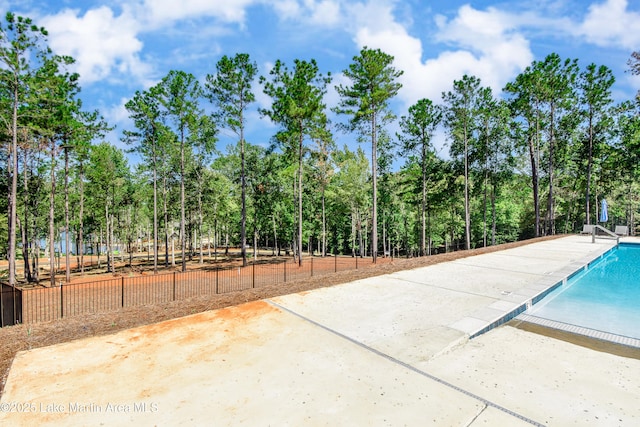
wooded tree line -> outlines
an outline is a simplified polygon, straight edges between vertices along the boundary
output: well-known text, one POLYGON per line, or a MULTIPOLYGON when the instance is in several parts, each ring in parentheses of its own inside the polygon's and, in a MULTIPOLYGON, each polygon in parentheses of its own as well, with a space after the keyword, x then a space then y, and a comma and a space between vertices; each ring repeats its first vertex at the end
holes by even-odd
MULTIPOLYGON (((65 248, 89 248, 105 252, 108 270, 112 269, 116 245, 130 255, 137 250, 149 250, 154 269, 175 264, 174 247, 178 247, 183 271, 188 260, 230 246, 240 247, 243 261, 260 246, 290 252, 301 264, 303 252, 362 255, 428 255, 437 251, 485 246, 548 234, 572 232, 597 220, 598 202, 606 196, 613 222, 635 228, 640 174, 640 98, 615 104, 612 97, 613 73, 604 65, 581 66, 576 59, 564 59, 553 53, 529 66, 496 95, 475 76, 465 75, 437 100, 420 99, 398 118, 389 105, 400 89, 401 70, 394 68, 393 57, 377 49, 363 48, 344 72, 345 83, 334 87, 340 99, 336 106, 326 106, 325 96, 332 83, 331 73, 323 73, 315 60, 277 61, 267 75, 259 76, 257 66, 246 53, 222 57, 202 79, 182 70, 171 71, 156 86, 134 93, 125 106, 134 126, 122 131, 123 141, 142 161, 130 166, 126 151, 102 140, 111 127, 97 111, 84 111, 79 95, 78 75, 68 71, 74 58, 54 55, 48 47, 46 29, 35 26, 30 19, 8 13, 0 29, 0 92, 2 124, 2 186, 7 195, 0 243, 9 258, 8 282, 15 285, 18 255, 24 265, 24 280, 39 281, 38 256, 49 255, 52 271, 62 235, 65 248), (260 90, 271 99, 271 106, 257 110, 278 127, 270 141, 247 141, 244 134, 260 90), (339 140, 352 134, 372 151, 369 158, 361 147, 350 148, 339 140), (433 136, 440 128, 447 134, 447 151, 434 148, 433 136), (236 143, 220 147, 220 132, 234 135, 236 143)), ((628 62, 630 73, 640 74, 640 57, 636 51, 628 62)), ((68 280, 71 251, 64 249, 68 280)), ((84 250, 75 251, 81 266, 84 250)))

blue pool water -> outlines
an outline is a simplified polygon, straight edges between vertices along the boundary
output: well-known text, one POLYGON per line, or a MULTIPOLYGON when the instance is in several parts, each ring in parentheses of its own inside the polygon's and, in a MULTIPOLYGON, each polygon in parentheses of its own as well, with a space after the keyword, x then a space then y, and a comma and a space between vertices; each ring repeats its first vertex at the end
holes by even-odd
POLYGON ((570 278, 566 283, 555 290, 526 312, 530 315, 618 335, 640 339, 640 245, 622 244, 584 270, 570 278))

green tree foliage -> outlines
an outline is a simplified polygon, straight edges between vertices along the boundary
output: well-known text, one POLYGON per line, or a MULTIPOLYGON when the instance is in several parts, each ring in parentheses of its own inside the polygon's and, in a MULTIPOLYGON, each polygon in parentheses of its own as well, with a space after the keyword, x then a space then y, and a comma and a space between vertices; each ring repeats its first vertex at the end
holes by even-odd
POLYGON ((562 153, 566 151, 560 144, 567 144, 578 123, 571 117, 576 114, 576 84, 578 67, 576 60, 562 60, 556 53, 548 55, 543 61, 535 61, 511 82, 506 85, 505 91, 512 96, 511 107, 514 115, 521 118, 519 139, 527 142, 530 160, 535 211, 535 237, 541 233, 539 198, 539 172, 541 168, 541 159, 547 163, 546 176, 548 183, 547 200, 546 233, 555 234, 554 179, 556 166, 562 167, 565 159, 558 157, 557 152, 562 153))
POLYGON ((612 105, 611 88, 615 81, 611 70, 604 66, 599 67, 592 63, 587 66, 585 70, 580 73, 579 87, 580 91, 580 100, 583 107, 582 113, 586 119, 583 141, 583 147, 580 158, 586 163, 585 180, 585 224, 591 224, 591 184, 595 158, 598 165, 601 152, 613 123, 609 111, 612 105))
POLYGON ((512 123, 509 109, 506 103, 494 98, 491 88, 483 88, 480 92, 478 115, 479 130, 477 143, 480 178, 482 185, 477 187, 482 188, 482 225, 483 247, 488 245, 488 215, 487 210, 491 209, 491 244, 496 245, 498 208, 496 202, 501 190, 501 185, 510 179, 514 168, 513 149, 510 131, 512 123))
POLYGON ((37 27, 31 19, 8 12, 5 17, 5 23, 0 26, 0 90, 3 94, 2 107, 2 119, 4 131, 8 138, 9 142, 6 147, 8 186, 9 193, 7 210, 8 226, 8 282, 11 286, 15 285, 16 277, 17 190, 18 180, 18 137, 19 127, 25 126, 23 119, 28 113, 30 105, 27 101, 33 88, 34 81, 33 76, 36 70, 42 66, 42 60, 50 56, 50 49, 45 45, 47 33, 45 29, 37 27))
POLYGON ((87 171, 87 189, 89 193, 96 222, 104 232, 104 237, 107 259, 107 270, 113 272, 113 258, 114 236, 120 225, 115 222, 119 212, 125 205, 130 186, 130 172, 124 152, 108 143, 104 142, 92 147, 89 160, 89 167, 87 171))
POLYGON ((214 116, 218 125, 225 129, 229 129, 238 136, 239 140, 241 160, 240 164, 241 172, 240 176, 241 182, 241 234, 240 241, 243 266, 247 265, 246 248, 246 190, 245 167, 245 140, 244 136, 246 124, 246 115, 248 107, 255 101, 255 95, 252 90, 252 83, 257 73, 257 65, 251 61, 248 54, 238 54, 232 58, 224 56, 216 63, 216 75, 207 75, 206 82, 207 96, 216 108, 214 116))
POLYGON ((327 197, 334 215, 331 222, 334 229, 343 228, 345 224, 349 227, 347 232, 343 232, 344 241, 348 242, 343 252, 349 252, 353 255, 364 254, 366 247, 364 243, 365 235, 364 230, 369 219, 370 197, 371 185, 370 166, 362 149, 358 148, 356 152, 350 151, 346 146, 341 150, 337 150, 334 154, 334 160, 337 166, 337 171, 327 189, 327 197), (349 222, 344 222, 345 215, 349 218, 349 222))
POLYGON ((327 236, 326 213, 326 191, 334 173, 331 153, 335 150, 335 143, 333 136, 328 128, 328 122, 326 122, 316 130, 313 136, 313 140, 315 144, 311 151, 311 157, 313 161, 311 168, 313 173, 312 180, 316 183, 320 193, 321 215, 321 231, 320 240, 322 245, 320 251, 322 256, 326 256, 327 252, 327 236))
MULTIPOLYGON (((64 233, 68 238, 68 201, 67 197, 68 153, 70 135, 74 134, 80 123, 74 119, 80 112, 80 103, 76 96, 80 89, 78 85, 78 75, 69 73, 66 68, 74 62, 73 58, 54 56, 43 60, 43 64, 34 75, 34 80, 38 82, 37 93, 32 95, 31 101, 38 105, 38 110, 34 114, 32 121, 36 128, 35 132, 49 149, 50 163, 49 228, 49 254, 55 254, 56 226, 56 172, 57 158, 61 149, 65 150, 65 226, 64 233)), ((55 274, 56 268, 54 256, 50 255, 50 281, 52 286, 56 285, 55 274)), ((65 265, 69 265, 68 254, 65 265)))
POLYGON ((158 264, 158 172, 165 153, 167 149, 161 144, 167 140, 161 138, 162 114, 160 107, 160 90, 159 86, 155 86, 144 92, 137 91, 133 97, 124 105, 137 130, 123 130, 123 136, 126 143, 133 146, 132 150, 140 154, 150 168, 152 173, 153 197, 153 252, 154 272, 157 272, 158 264))
POLYGON ((445 124, 452 142, 450 152, 453 157, 462 156, 464 179, 464 193, 465 249, 471 249, 471 220, 469 191, 470 193, 470 182, 469 178, 470 172, 471 155, 470 151, 477 131, 477 114, 481 88, 479 78, 472 76, 464 75, 462 80, 453 81, 454 90, 443 94, 443 100, 445 104, 445 124))
POLYGON ((181 270, 186 272, 186 201, 185 196, 186 160, 187 150, 191 150, 196 143, 203 141, 199 138, 195 137, 198 133, 198 127, 201 123, 199 118, 203 113, 199 103, 203 95, 202 89, 194 75, 185 72, 172 70, 167 76, 163 78, 159 86, 159 94, 160 104, 163 109, 163 114, 176 133, 180 156, 179 166, 180 186, 180 230, 181 252, 181 270))
POLYGON ((420 245, 420 256, 428 255, 426 233, 427 235, 427 197, 428 177, 427 173, 429 160, 434 155, 431 141, 434 133, 442 118, 442 113, 441 108, 428 99, 422 99, 408 109, 408 116, 402 116, 400 123, 400 127, 403 132, 399 137, 403 155, 413 154, 417 154, 419 158, 422 185, 421 192, 421 222, 420 245))
POLYGON ((97 111, 92 112, 81 112, 79 118, 81 126, 73 136, 69 143, 75 158, 75 164, 73 170, 75 177, 75 189, 74 194, 78 195, 77 208, 77 218, 74 225, 76 229, 76 253, 81 274, 84 273, 84 249, 85 244, 84 239, 84 200, 85 168, 89 157, 91 142, 95 139, 102 137, 110 129, 107 124, 97 111))
POLYGON ((290 153, 295 153, 298 167, 297 172, 298 216, 297 247, 298 263, 302 265, 303 217, 303 172, 304 140, 318 135, 326 121, 324 98, 327 84, 331 81, 330 76, 323 76, 319 71, 316 60, 307 61, 295 60, 293 70, 289 70, 285 64, 278 60, 270 72, 270 80, 262 76, 261 81, 264 85, 264 91, 272 100, 271 108, 261 110, 262 114, 268 117, 282 129, 273 137, 277 143, 290 153))
POLYGON ((371 232, 372 254, 374 263, 377 257, 378 247, 377 198, 378 136, 383 127, 395 118, 389 107, 389 102, 398 92, 402 86, 398 80, 404 72, 393 68, 393 57, 377 49, 372 49, 364 47, 349 66, 342 74, 352 82, 348 86, 340 85, 336 87, 340 100, 338 106, 334 109, 337 113, 346 115, 351 118, 344 128, 349 131, 358 133, 360 140, 369 139, 371 143, 372 193, 372 223, 371 232))
MULTIPOLYGON (((629 67, 629 71, 634 75, 640 75, 640 51, 636 51, 632 52, 631 57, 628 61, 627 63, 629 67)), ((636 100, 639 104, 640 102, 640 90, 639 90, 636 95, 636 100)))
POLYGON ((550 54, 541 62, 534 62, 533 67, 541 75, 540 97, 545 113, 545 120, 548 124, 547 147, 548 151, 547 172, 547 178, 549 182, 547 208, 547 234, 555 234, 555 218, 554 189, 555 167, 565 159, 556 157, 556 149, 562 154, 562 146, 558 148, 558 144, 566 144, 568 136, 574 131, 577 123, 572 119, 571 115, 576 113, 576 98, 575 85, 578 71, 577 60, 563 60, 556 54, 550 54))

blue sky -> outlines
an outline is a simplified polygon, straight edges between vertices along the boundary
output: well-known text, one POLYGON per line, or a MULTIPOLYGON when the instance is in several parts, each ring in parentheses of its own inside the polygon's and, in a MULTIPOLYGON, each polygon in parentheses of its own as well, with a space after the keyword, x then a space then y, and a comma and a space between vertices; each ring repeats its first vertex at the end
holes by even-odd
MULTIPOLYGON (((112 1, 33 0, 0 1, 0 9, 31 17, 49 31, 49 44, 55 53, 72 55, 76 60, 75 69, 81 75, 82 97, 86 109, 97 109, 116 129, 107 139, 120 147, 119 132, 132 127, 123 104, 136 92, 155 84, 172 69, 188 71, 203 81, 206 74, 214 72, 216 62, 225 54, 247 53, 258 63, 260 75, 266 75, 277 58, 289 64, 295 59, 316 59, 323 73, 331 72, 335 84, 344 83, 341 73, 364 46, 380 49, 394 56, 396 68, 403 70, 403 87, 392 106, 399 117, 417 100, 426 97, 439 104, 442 91, 450 90, 453 81, 466 74, 475 75, 496 93, 534 60, 540 60, 555 51, 563 58, 577 58, 582 68, 592 62, 610 67, 617 79, 614 89, 615 100, 631 99, 640 87, 640 79, 626 72, 631 52, 640 49, 640 1, 636 0, 441 1, 347 0, 168 0, 112 1)), ((248 125, 248 141, 264 145, 276 129, 253 110, 248 125)), ((256 82, 257 106, 269 106, 269 101, 256 82)), ((338 100, 332 88, 327 95, 327 104, 332 107, 338 100)), ((336 133, 338 145, 351 142, 353 138, 336 133)), ((221 135, 219 149, 234 140, 231 136, 221 135)))

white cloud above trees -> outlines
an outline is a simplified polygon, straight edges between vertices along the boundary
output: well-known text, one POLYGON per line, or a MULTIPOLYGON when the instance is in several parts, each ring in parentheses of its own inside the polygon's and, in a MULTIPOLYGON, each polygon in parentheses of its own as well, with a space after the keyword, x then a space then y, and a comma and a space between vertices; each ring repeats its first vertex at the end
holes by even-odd
POLYGON ((96 9, 92 9, 81 15, 78 10, 66 9, 54 15, 46 16, 40 20, 40 24, 44 26, 50 34, 49 41, 50 46, 54 52, 71 56, 76 59, 76 67, 83 81, 87 83, 113 78, 117 75, 128 75, 143 81, 150 67, 139 58, 144 46, 138 37, 139 26, 134 16, 126 9, 118 16, 114 16, 113 11, 105 5, 96 9))
MULTIPOLYGON (((439 86, 442 78, 451 83, 451 76, 460 77, 465 73, 474 73, 488 85, 497 88, 530 62, 533 57, 527 38, 519 29, 524 25, 564 27, 566 32, 598 46, 615 46, 635 49, 640 43, 640 32, 630 30, 639 20, 640 14, 629 10, 627 0, 609 0, 591 5, 581 22, 567 23, 566 18, 546 19, 528 10, 517 14, 491 7, 481 10, 465 5, 459 8, 455 16, 434 15, 431 22, 422 22, 412 27, 395 19, 394 10, 397 5, 395 1, 373 0, 362 2, 339 2, 335 0, 280 0, 272 2, 261 2, 257 0, 236 0, 227 2, 204 0, 183 0, 177 8, 175 3, 158 0, 145 0, 140 3, 124 6, 117 15, 111 7, 103 6, 83 12, 77 9, 68 9, 42 18, 41 22, 50 32, 52 49, 76 57, 81 76, 86 83, 112 77, 115 72, 145 81, 145 74, 154 69, 153 64, 145 64, 143 36, 162 31, 185 19, 209 17, 216 19, 211 25, 235 24, 238 30, 247 24, 247 17, 252 6, 272 7, 285 25, 291 20, 304 21, 307 25, 321 27, 334 26, 336 31, 343 31, 359 47, 366 45, 379 48, 394 55, 399 68, 404 70, 406 83, 416 89, 424 87, 425 96, 433 97, 439 89, 429 89, 420 81, 431 80, 431 87, 439 86), (415 34, 415 27, 435 28, 435 40, 444 48, 435 56, 424 58, 423 34, 415 34)), ((415 97, 407 93, 407 101, 415 97)))
MULTIPOLYGON (((405 107, 424 97, 440 102, 442 92, 450 89, 453 81, 468 73, 474 75, 497 92, 536 58, 532 41, 547 40, 549 44, 567 42, 572 45, 630 51, 640 49, 640 31, 633 31, 640 20, 640 13, 632 8, 627 0, 599 0, 586 4, 575 1, 584 8, 568 14, 550 12, 548 1, 544 8, 519 2, 518 7, 505 3, 479 8, 466 4, 453 11, 439 12, 435 6, 425 7, 421 14, 413 14, 418 5, 391 0, 235 0, 231 1, 185 0, 178 3, 161 0, 141 0, 137 2, 114 2, 86 10, 66 8, 55 9, 52 3, 47 10, 38 13, 37 23, 48 28, 50 45, 56 53, 71 55, 77 60, 76 71, 80 73, 83 85, 96 86, 108 84, 115 93, 118 85, 127 86, 111 102, 117 102, 133 93, 132 87, 145 88, 157 82, 168 71, 165 67, 180 67, 202 78, 210 70, 190 69, 190 64, 195 64, 205 56, 216 57, 221 53, 232 55, 243 49, 259 49, 276 59, 287 50, 287 45, 263 45, 263 40, 250 38, 257 28, 265 23, 262 14, 268 13, 278 26, 263 31, 286 31, 293 27, 305 29, 305 36, 332 34, 334 44, 321 46, 324 52, 310 51, 308 58, 328 54, 320 64, 324 72, 338 73, 347 67, 352 55, 364 46, 380 49, 394 56, 396 68, 404 71, 400 98, 405 107), (171 46, 153 46, 159 39, 176 43, 171 46), (195 41, 199 41, 200 51, 190 50, 195 41)), ((629 85, 629 76, 620 76, 621 80, 629 85)))
POLYGON ((514 76, 533 61, 533 55, 526 39, 509 24, 507 15, 493 8, 483 11, 477 10, 467 5, 460 8, 457 15, 451 19, 438 15, 434 17, 433 22, 422 22, 420 27, 434 28, 436 40, 446 47, 434 57, 423 59, 425 55, 423 43, 419 34, 410 34, 409 30, 396 20, 393 14, 392 4, 378 4, 370 4, 371 9, 367 11, 357 11, 363 16, 375 16, 376 20, 364 18, 353 39, 361 47, 379 48, 395 57, 395 67, 404 71, 402 79, 403 88, 400 94, 406 104, 410 105, 419 99, 425 97, 439 103, 443 91, 449 90, 454 79, 459 79, 465 74, 475 75, 481 79, 484 84, 498 91, 514 76))
POLYGON ((637 29, 640 22, 640 12, 635 12, 628 9, 629 4, 627 0, 608 0, 603 3, 595 3, 589 6, 588 12, 583 22, 576 26, 573 32, 587 41, 595 45, 605 47, 623 47, 631 51, 640 49, 640 30, 637 29))

